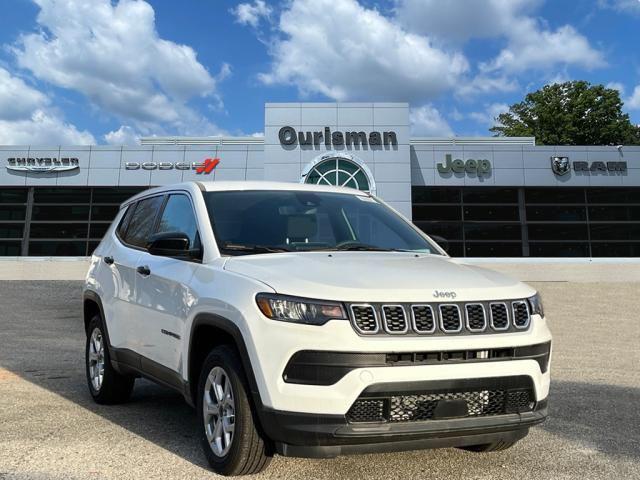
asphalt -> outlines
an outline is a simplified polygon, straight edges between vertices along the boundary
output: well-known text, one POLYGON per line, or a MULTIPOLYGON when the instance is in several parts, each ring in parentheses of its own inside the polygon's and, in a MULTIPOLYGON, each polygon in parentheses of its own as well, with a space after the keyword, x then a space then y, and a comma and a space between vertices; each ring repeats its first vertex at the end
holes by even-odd
MULTIPOLYGON (((212 478, 197 440, 195 414, 176 393, 145 381, 138 381, 131 402, 117 406, 98 406, 91 401, 85 381, 83 361, 84 342, 80 306, 81 283, 76 281, 0 281, 0 479, 65 479, 212 478)), ((533 284, 541 291, 554 336, 554 347, 550 401, 551 417, 545 424, 533 428, 529 436, 508 451, 480 455, 452 449, 373 455, 347 456, 329 460, 288 459, 277 456, 260 478, 287 479, 335 478, 416 479, 640 479, 640 308, 639 283, 588 283, 542 282, 533 284)))

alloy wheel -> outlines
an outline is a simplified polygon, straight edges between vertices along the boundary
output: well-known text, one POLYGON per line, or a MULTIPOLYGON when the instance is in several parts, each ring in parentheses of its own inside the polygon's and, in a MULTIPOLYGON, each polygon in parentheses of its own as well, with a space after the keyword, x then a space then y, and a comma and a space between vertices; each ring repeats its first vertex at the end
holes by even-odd
POLYGON ((233 389, 229 376, 222 367, 217 366, 212 369, 207 378, 204 389, 203 408, 204 426, 208 442, 214 454, 219 457, 223 457, 228 453, 233 441, 235 426, 235 405, 233 389))
POLYGON ((103 382, 104 374, 104 343, 102 334, 99 328, 95 328, 92 333, 89 344, 89 353, 88 357, 89 367, 89 372, 93 388, 96 392, 100 391, 103 382))

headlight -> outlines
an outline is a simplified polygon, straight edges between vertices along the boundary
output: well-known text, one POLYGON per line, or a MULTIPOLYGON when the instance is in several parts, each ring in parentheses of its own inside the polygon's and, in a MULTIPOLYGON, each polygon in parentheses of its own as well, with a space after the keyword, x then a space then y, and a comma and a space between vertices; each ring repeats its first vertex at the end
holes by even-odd
POLYGON ((544 318, 544 313, 542 301, 538 292, 535 295, 527 299, 529 303, 530 309, 532 315, 539 315, 544 318))
POLYGON ((330 320, 335 319, 346 320, 347 318, 343 304, 336 302, 332 302, 280 295, 261 293, 256 296, 256 301, 261 312, 268 318, 281 321, 314 325, 323 325, 330 320))

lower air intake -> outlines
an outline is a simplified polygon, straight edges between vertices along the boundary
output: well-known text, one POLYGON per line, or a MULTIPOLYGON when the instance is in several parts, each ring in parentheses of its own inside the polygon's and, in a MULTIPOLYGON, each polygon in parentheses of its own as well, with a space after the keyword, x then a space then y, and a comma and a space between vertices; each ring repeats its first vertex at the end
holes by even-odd
POLYGON ((489 385, 485 388, 475 388, 471 390, 445 391, 434 391, 421 393, 389 394, 375 398, 369 398, 362 396, 354 402, 346 416, 348 423, 391 423, 425 421, 435 421, 450 418, 483 417, 527 412, 532 411, 535 406, 535 395, 532 387, 511 388, 507 387, 493 388, 489 385))

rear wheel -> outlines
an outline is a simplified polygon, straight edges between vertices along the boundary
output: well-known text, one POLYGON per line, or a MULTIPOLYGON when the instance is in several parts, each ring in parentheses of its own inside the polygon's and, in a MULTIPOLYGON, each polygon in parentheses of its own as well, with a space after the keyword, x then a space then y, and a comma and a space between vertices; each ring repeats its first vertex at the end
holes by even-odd
POLYGON ((235 351, 227 346, 221 346, 213 349, 204 361, 199 381, 198 396, 198 410, 203 427, 202 444, 207 460, 215 472, 225 475, 246 475, 261 472, 269 463, 271 458, 268 453, 267 443, 259 431, 248 394, 248 389, 241 363, 235 351))
POLYGON ((135 378, 122 375, 112 367, 103 323, 100 316, 96 315, 91 320, 88 327, 85 353, 86 359, 86 374, 90 392, 94 400, 100 404, 117 404, 125 401, 130 397, 134 384, 135 378))

